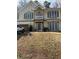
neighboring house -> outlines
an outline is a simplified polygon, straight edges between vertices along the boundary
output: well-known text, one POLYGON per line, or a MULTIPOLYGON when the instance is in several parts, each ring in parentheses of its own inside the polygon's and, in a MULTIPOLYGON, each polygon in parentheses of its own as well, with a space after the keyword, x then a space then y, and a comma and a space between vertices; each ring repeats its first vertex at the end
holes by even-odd
POLYGON ((43 5, 38 2, 34 1, 31 1, 27 3, 24 7, 17 10, 17 24, 20 25, 24 25, 26 29, 28 25, 29 26, 32 26, 32 29, 36 31, 43 31, 44 28, 48 28, 49 31, 61 31, 61 8, 46 8, 43 6, 41 6, 43 5))

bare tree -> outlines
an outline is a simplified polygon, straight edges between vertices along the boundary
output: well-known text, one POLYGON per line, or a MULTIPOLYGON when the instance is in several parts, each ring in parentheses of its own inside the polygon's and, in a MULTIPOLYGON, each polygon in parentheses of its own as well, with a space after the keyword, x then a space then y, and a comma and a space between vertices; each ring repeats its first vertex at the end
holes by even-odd
POLYGON ((51 3, 47 1, 45 1, 44 4, 45 7, 48 8, 49 8, 49 7, 51 3))
POLYGON ((24 7, 25 3, 26 5, 26 0, 19 0, 19 5, 22 7, 24 7))

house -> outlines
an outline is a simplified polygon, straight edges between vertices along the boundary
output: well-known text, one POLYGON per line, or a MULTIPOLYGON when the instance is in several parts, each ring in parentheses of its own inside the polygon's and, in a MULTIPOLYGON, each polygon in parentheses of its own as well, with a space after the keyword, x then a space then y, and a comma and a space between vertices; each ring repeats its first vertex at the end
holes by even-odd
POLYGON ((33 27, 31 28, 33 32, 34 31, 44 31, 44 29, 48 29, 48 31, 53 31, 53 32, 57 31, 61 31, 61 8, 57 7, 59 8, 50 8, 52 7, 48 8, 44 7, 40 2, 36 1, 29 1, 26 5, 18 10, 17 11, 17 24, 23 26, 27 29, 27 27, 33 27))

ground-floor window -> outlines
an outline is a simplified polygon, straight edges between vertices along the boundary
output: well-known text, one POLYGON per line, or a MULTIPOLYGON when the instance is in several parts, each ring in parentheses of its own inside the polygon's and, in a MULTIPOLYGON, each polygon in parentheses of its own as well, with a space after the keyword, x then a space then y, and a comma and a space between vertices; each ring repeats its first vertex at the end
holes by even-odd
POLYGON ((49 26, 49 31, 58 31, 59 29, 59 23, 55 22, 50 22, 47 24, 49 24, 48 28, 49 26))

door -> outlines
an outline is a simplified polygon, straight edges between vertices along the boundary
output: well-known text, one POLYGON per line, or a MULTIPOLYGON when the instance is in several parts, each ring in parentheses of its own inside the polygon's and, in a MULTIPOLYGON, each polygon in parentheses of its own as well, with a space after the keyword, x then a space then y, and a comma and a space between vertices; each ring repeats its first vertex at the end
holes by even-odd
POLYGON ((37 27, 37 31, 43 31, 43 23, 38 23, 35 25, 37 25, 36 29, 37 27))

